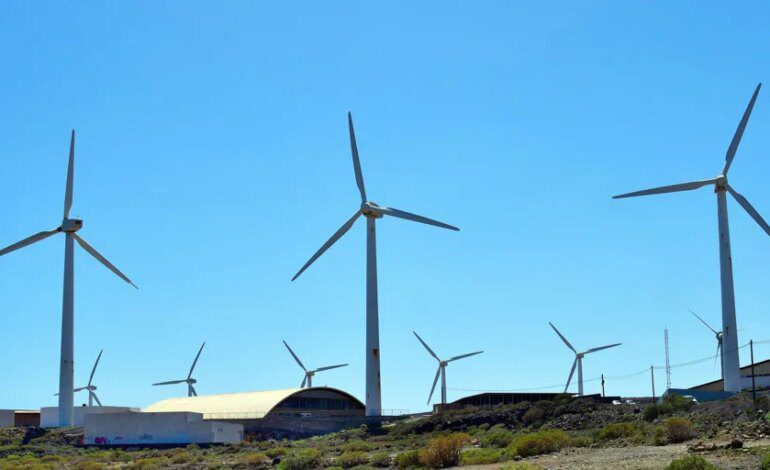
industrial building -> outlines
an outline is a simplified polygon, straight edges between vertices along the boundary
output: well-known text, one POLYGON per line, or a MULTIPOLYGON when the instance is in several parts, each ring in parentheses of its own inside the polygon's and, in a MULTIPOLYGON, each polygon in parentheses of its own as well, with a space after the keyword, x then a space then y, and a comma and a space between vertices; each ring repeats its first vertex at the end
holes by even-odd
MULTIPOLYGON (((434 413, 449 409, 458 409, 470 406, 475 407, 506 405, 514 404, 524 402, 553 401, 559 398, 575 398, 572 394, 558 393, 547 393, 531 392, 523 393, 501 392, 486 392, 461 398, 445 405, 437 404, 434 405, 434 413)), ((588 399, 603 403, 610 403, 614 400, 618 400, 621 398, 616 396, 615 397, 596 395, 585 395, 579 398, 588 399)))
MULTIPOLYGON (((750 365, 746 366, 740 368, 740 374, 741 380, 740 384, 742 390, 747 390, 752 388, 752 366, 754 370, 754 382, 757 389, 766 389, 770 388, 770 359, 750 365)), ((692 387, 688 390, 710 392, 720 392, 724 390, 723 383, 723 379, 717 380, 692 387)))
POLYGON ((36 410, 24 410, 2 409, 0 411, 0 428, 11 427, 34 427, 40 425, 40 412, 36 410))
POLYGON ((181 412, 147 413, 131 412, 129 413, 97 414, 86 414, 84 443, 88 445, 148 445, 215 444, 236 443, 243 441, 243 425, 207 420, 199 413, 181 412))
MULTIPOLYGON (((82 406, 73 408, 73 417, 72 426, 83 426, 86 420, 86 416, 92 414, 106 414, 113 415, 122 413, 139 412, 140 408, 110 406, 82 406)), ((46 428, 59 427, 59 416, 58 407, 42 407, 40 413, 39 426, 46 428)))
POLYGON ((341 390, 327 387, 311 387, 214 395, 165 399, 142 410, 147 413, 170 412, 189 412, 200 413, 204 420, 213 420, 241 424, 246 432, 267 436, 286 437, 298 437, 322 434, 360 425, 366 421, 364 404, 353 396, 341 390))

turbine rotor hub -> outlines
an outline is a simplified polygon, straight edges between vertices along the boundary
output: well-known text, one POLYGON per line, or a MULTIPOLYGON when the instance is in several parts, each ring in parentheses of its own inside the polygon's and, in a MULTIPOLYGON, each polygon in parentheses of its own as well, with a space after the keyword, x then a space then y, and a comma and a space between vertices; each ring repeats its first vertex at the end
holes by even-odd
POLYGON ((67 233, 74 233, 81 229, 83 225, 83 221, 80 219, 68 219, 64 218, 62 222, 60 229, 60 231, 67 233))
POLYGON ((715 192, 721 191, 725 191, 727 186, 727 177, 724 175, 720 175, 716 177, 715 186, 715 192))
POLYGON ((382 214, 379 210, 379 206, 375 203, 367 201, 361 204, 361 213, 366 217, 378 218, 382 218, 382 214))
POLYGON ((197 380, 192 378, 190 379, 188 379, 187 383, 191 385, 197 383, 197 380))

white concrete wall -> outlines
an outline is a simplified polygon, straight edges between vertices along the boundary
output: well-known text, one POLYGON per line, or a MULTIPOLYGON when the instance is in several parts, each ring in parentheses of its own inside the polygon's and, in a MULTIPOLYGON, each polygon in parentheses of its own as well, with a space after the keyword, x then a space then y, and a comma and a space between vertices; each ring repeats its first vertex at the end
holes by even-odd
MULTIPOLYGON (((91 407, 74 407, 73 426, 83 426, 85 423, 85 416, 91 414, 112 414, 119 413, 138 412, 140 408, 130 407, 104 406, 95 406, 91 407)), ((41 419, 40 426, 46 428, 57 427, 59 418, 58 413, 58 407, 43 407, 41 410, 41 419)))
POLYGON ((11 427, 15 427, 15 410, 0 410, 0 428, 11 427))
POLYGON ((86 415, 84 444, 124 444, 128 445, 177 444, 234 443, 241 442, 243 438, 243 425, 237 424, 204 420, 201 414, 189 412, 167 412, 149 413, 92 414, 86 415))

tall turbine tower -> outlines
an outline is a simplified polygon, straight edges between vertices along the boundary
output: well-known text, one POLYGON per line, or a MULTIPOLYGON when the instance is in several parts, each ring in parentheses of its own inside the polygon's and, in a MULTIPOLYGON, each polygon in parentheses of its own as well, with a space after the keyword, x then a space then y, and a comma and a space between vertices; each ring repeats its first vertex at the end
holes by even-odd
POLYGON ((726 193, 729 192, 737 202, 741 205, 769 236, 770 227, 744 196, 736 192, 727 182, 727 176, 761 87, 761 82, 757 87, 745 111, 726 153, 726 162, 720 174, 710 179, 666 186, 614 196, 614 198, 622 198, 693 190, 709 185, 713 185, 717 198, 719 236, 722 313, 724 391, 741 392, 741 383, 733 280, 726 193))
POLYGON ((447 403, 446 385, 446 368, 449 362, 451 362, 483 353, 483 351, 478 351, 455 356, 445 360, 440 359, 436 354, 417 333, 413 331, 414 334, 426 349, 432 357, 438 361, 438 368, 432 386, 427 403, 430 404, 431 399, 440 376, 441 379, 441 403, 442 405, 447 403))
POLYGON ((376 245, 375 220, 386 215, 457 231, 456 227, 421 216, 396 209, 381 206, 367 200, 353 126, 352 116, 348 112, 349 131, 355 176, 361 199, 361 205, 353 215, 309 260, 293 277, 292 281, 298 278, 307 268, 348 231, 362 214, 367 220, 366 279, 366 416, 381 416, 381 390, 379 328, 377 286, 376 245))
POLYGON ((576 368, 578 373, 578 395, 583 397, 584 393, 583 375, 582 366, 582 361, 585 355, 602 350, 612 348, 620 345, 623 343, 616 343, 600 347, 592 348, 582 352, 578 352, 561 333, 551 322, 548 323, 565 344, 575 355, 575 359, 568 377, 568 380, 565 386, 564 393, 567 392, 576 368))
POLYGON ((62 315, 61 350, 58 411, 59 415, 59 426, 71 426, 73 422, 73 406, 74 398, 73 394, 74 372, 74 240, 87 252, 122 279, 136 288, 135 284, 76 233, 83 227, 83 220, 69 218, 70 211, 73 201, 74 157, 75 134, 72 130, 66 184, 63 219, 60 226, 52 230, 40 232, 25 239, 0 250, 0 256, 32 244, 61 232, 65 233, 65 250, 62 315))

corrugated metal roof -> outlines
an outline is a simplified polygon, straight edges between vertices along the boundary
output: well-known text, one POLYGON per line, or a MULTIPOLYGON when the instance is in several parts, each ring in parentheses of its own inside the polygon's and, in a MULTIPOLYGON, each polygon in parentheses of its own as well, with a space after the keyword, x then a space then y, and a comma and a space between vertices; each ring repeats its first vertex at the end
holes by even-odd
POLYGON ((249 414, 255 417, 262 417, 269 412, 282 401, 294 394, 313 390, 325 390, 339 393, 358 401, 348 393, 337 389, 326 387, 298 388, 279 390, 258 391, 191 397, 169 398, 153 404, 142 410, 146 412, 158 412, 187 411, 201 413, 209 416, 231 414, 249 414))

